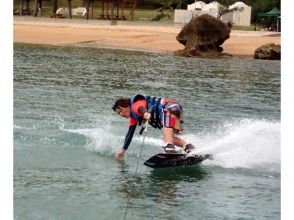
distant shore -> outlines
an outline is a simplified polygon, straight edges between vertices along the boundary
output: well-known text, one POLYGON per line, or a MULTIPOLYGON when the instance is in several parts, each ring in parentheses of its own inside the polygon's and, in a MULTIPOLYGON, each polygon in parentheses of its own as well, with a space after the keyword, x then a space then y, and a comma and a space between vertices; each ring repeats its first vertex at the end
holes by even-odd
MULTIPOLYGON (((143 51, 165 53, 172 53, 185 47, 176 40, 177 34, 181 31, 182 25, 169 23, 118 21, 115 25, 111 25, 111 21, 77 19, 59 19, 45 18, 23 17, 15 16, 13 24, 13 37, 14 43, 22 43, 67 46, 122 49, 143 51)), ((232 30, 230 38, 223 43, 224 52, 239 57, 252 57, 256 48, 267 43, 281 44, 281 38, 280 33, 274 32, 236 31, 232 30)))

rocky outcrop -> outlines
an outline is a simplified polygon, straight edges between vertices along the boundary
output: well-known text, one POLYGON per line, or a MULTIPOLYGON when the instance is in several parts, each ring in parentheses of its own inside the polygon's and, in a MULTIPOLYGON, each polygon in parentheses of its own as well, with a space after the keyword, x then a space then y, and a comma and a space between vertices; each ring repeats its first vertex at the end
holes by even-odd
POLYGON ((184 50, 175 51, 175 55, 186 56, 215 57, 219 56, 228 55, 222 53, 223 49, 221 46, 225 40, 229 39, 232 25, 231 22, 227 24, 218 19, 207 14, 203 14, 203 15, 193 18, 190 22, 186 24, 176 38, 179 42, 185 46, 184 50))
POLYGON ((254 53, 254 58, 257 59, 274 60, 280 60, 281 58, 281 47, 282 46, 271 43, 272 44, 266 44, 262 46, 257 48, 254 53))

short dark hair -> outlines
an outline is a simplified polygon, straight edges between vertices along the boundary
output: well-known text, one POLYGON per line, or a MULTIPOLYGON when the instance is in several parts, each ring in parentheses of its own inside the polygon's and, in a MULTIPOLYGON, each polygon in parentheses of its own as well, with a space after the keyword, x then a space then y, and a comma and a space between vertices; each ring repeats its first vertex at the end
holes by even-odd
POLYGON ((129 98, 119 98, 119 99, 115 101, 115 103, 112 108, 114 112, 115 111, 116 111, 117 108, 121 107, 125 108, 126 107, 131 106, 131 99, 129 98))

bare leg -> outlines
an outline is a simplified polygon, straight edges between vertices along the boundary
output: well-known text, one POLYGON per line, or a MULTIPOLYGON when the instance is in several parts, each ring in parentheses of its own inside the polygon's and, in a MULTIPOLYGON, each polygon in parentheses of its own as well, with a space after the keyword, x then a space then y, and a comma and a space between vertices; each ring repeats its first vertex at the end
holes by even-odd
POLYGON ((170 143, 180 147, 184 147, 186 144, 186 142, 182 139, 178 137, 175 137, 174 135, 173 128, 163 128, 163 139, 165 143, 170 143))
POLYGON ((182 139, 178 137, 175 137, 174 135, 173 140, 174 145, 178 146, 183 148, 187 143, 182 139))
POLYGON ((164 127, 163 129, 162 127, 163 133, 163 139, 165 143, 169 143, 174 144, 174 139, 173 141, 174 137, 173 128, 168 128, 164 127))

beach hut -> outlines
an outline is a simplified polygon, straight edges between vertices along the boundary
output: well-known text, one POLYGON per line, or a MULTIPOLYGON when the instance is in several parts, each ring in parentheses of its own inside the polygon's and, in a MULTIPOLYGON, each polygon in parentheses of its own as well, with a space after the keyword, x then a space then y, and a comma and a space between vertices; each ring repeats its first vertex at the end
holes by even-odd
POLYGON ((238 9, 242 9, 247 7, 249 6, 242 2, 237 2, 235 3, 234 4, 229 6, 228 9, 231 10, 238 9))
POLYGON ((250 26, 251 24, 251 6, 249 6, 242 2, 237 2, 228 7, 228 12, 222 15, 221 20, 223 20, 225 22, 230 22, 237 26, 250 26))
POLYGON ((211 14, 209 15, 213 16, 217 18, 221 18, 220 17, 223 13, 223 12, 227 10, 227 8, 219 3, 215 1, 213 2, 212 2, 203 6, 200 14, 211 14))
POLYGON ((214 1, 208 4, 205 4, 205 3, 201 1, 197 1, 189 7, 188 5, 188 10, 175 9, 174 18, 174 22, 183 24, 187 23, 194 17, 199 16, 204 14, 208 14, 219 19, 223 12, 227 10, 227 8, 219 3, 214 1))
POLYGON ((59 8, 56 12, 56 16, 57 15, 64 18, 69 16, 69 12, 68 8, 62 7, 63 8, 59 8))
POLYGON ((218 11, 224 8, 226 8, 226 7, 215 1, 213 2, 212 2, 208 4, 203 5, 202 10, 203 11, 218 11))
POLYGON ((196 2, 192 4, 188 4, 187 6, 187 10, 202 10, 203 6, 206 5, 203 1, 196 1, 196 2))

